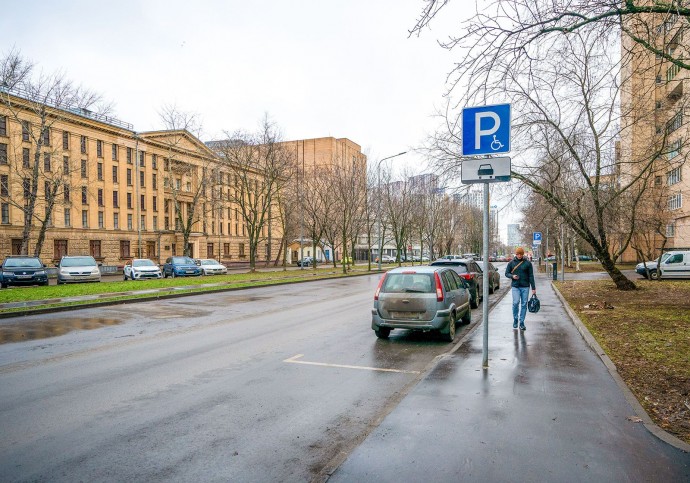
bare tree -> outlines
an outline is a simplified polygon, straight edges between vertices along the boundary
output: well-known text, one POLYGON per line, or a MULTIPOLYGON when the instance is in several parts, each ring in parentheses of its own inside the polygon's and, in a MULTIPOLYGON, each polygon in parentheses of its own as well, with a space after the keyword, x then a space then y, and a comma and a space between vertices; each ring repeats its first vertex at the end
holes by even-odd
MULTIPOLYGON (((509 53, 517 59, 533 44, 539 43, 553 35, 569 34, 582 30, 595 31, 602 34, 612 30, 621 32, 637 45, 683 69, 690 69, 690 64, 681 50, 670 50, 665 48, 664 36, 672 29, 675 22, 690 23, 690 6, 682 0, 655 1, 645 0, 494 0, 483 5, 469 21, 462 35, 453 37, 443 44, 447 47, 477 45, 486 54, 484 58, 492 58, 494 49, 509 53), (484 40, 476 44, 477 36, 484 40)), ((418 35, 451 0, 425 0, 425 6, 410 33, 418 35)), ((473 56, 469 61, 476 62, 480 56, 473 56)))
POLYGON ((384 181, 384 186, 382 187, 383 207, 386 213, 386 218, 396 246, 398 264, 401 265, 401 257, 405 250, 406 246, 412 226, 411 224, 412 210, 414 199, 412 195, 412 187, 409 181, 409 172, 405 171, 402 175, 403 180, 397 181, 392 181, 391 171, 385 170, 381 173, 384 181))
MULTIPOLYGON (((282 142, 281 135, 276 125, 265 115, 257 132, 253 133, 238 131, 231 135, 227 135, 227 140, 216 142, 213 145, 220 157, 223 167, 231 173, 235 188, 229 191, 230 200, 238 207, 240 215, 246 227, 249 244, 249 256, 250 270, 255 272, 259 242, 267 240, 271 225, 274 221, 276 198, 286 185, 290 170, 294 165, 293 155, 282 142)), ((270 244, 267 244, 265 258, 270 260, 270 244)))
POLYGON ((7 201, 24 212, 21 253, 25 255, 29 253, 29 243, 37 224, 38 232, 33 256, 40 256, 47 231, 52 225, 53 211, 60 198, 68 198, 70 190, 69 173, 75 168, 74 163, 69 157, 57 159, 57 127, 76 112, 85 116, 97 118, 106 114, 112 107, 102 102, 101 96, 70 81, 63 73, 45 74, 41 73, 34 75, 34 66, 13 49, 0 59, 0 105, 21 128, 17 133, 17 142, 13 142, 14 149, 12 166, 14 170, 13 182, 20 186, 12 191, 24 193, 22 198, 7 197, 7 201), (31 148, 24 148, 22 142, 31 144, 31 148), (43 190, 43 197, 38 192, 43 190))
MULTIPOLYGON (((617 142, 631 123, 653 123, 654 113, 640 108, 646 96, 626 97, 627 102, 620 103, 621 94, 620 85, 621 66, 632 64, 633 51, 621 60, 616 29, 602 30, 600 25, 582 26, 567 35, 546 35, 527 41, 519 35, 531 28, 531 13, 549 4, 548 0, 538 0, 529 4, 517 1, 500 1, 493 4, 517 15, 511 20, 481 22, 488 13, 479 13, 469 22, 467 33, 446 44, 449 48, 458 48, 465 56, 464 62, 457 66, 453 84, 468 87, 460 102, 483 104, 505 101, 512 103, 514 145, 526 161, 513 163, 513 177, 544 198, 576 235, 589 244, 619 289, 635 289, 634 283, 626 278, 615 265, 615 261, 628 245, 639 218, 640 201, 654 174, 666 169, 664 159, 668 149, 668 128, 646 147, 628 151, 622 161, 617 154, 617 142), (612 219, 617 219, 618 243, 612 243, 609 230, 612 219)), ((444 150, 437 159, 438 165, 458 167, 459 159, 446 156, 444 150)), ((454 144, 461 138, 456 125, 448 122, 453 131, 442 137, 447 143, 454 144)))

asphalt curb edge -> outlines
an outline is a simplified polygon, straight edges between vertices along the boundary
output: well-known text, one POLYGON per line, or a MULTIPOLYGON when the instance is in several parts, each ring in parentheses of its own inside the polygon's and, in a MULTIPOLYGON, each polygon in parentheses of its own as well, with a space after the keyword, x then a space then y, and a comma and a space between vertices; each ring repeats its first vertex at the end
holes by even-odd
POLYGON ((618 372, 616 366, 586 327, 579 317, 571 308, 569 304, 557 288, 552 282, 551 284, 552 288, 560 300, 566 312, 577 329, 585 341, 601 360, 614 380, 621 390, 629 404, 633 407, 637 417, 641 419, 643 424, 648 431, 661 440, 686 453, 690 453, 690 444, 684 442, 656 425, 624 381, 618 372))

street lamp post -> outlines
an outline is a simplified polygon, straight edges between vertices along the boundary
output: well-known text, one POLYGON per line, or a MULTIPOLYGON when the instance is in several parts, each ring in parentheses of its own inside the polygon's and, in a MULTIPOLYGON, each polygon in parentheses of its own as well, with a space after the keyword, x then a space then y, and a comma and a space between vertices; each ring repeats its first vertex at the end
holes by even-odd
POLYGON ((381 195, 380 190, 381 186, 380 179, 380 167, 382 162, 386 160, 406 154, 407 152, 405 151, 379 160, 377 164, 377 208, 378 230, 378 243, 379 247, 378 254, 378 270, 381 270, 382 258, 383 242, 382 238, 381 207, 381 195))

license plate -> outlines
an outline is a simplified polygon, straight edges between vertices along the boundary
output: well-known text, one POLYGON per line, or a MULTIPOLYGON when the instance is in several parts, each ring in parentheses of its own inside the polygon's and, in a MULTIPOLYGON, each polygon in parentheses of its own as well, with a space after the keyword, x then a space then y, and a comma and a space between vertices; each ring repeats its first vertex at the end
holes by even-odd
POLYGON ((416 320, 420 319, 423 314, 423 312, 390 312, 391 318, 400 319, 416 320))
POLYGON ((16 275, 16 278, 22 279, 26 279, 31 278, 31 275, 16 275))
POLYGON ((194 274, 195 272, 191 270, 189 270, 184 273, 190 274, 194 274))

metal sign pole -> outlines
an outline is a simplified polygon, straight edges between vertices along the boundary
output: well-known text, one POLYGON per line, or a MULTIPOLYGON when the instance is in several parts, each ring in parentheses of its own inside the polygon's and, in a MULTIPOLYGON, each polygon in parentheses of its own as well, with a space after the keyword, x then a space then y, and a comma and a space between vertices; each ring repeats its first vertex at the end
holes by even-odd
POLYGON ((488 332, 489 328, 488 324, 489 288, 489 183, 484 183, 484 199, 483 222, 483 293, 482 308, 483 326, 484 330, 483 335, 483 357, 482 368, 488 368, 488 332))

